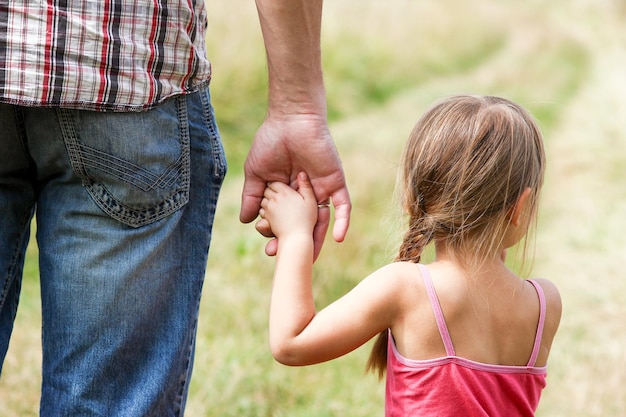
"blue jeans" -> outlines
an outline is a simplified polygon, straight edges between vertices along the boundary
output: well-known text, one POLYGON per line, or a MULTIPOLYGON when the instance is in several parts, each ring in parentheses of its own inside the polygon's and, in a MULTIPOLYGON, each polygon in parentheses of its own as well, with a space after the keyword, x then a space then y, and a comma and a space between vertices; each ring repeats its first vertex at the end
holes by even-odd
POLYGON ((217 199, 226 170, 226 163, 207 88, 193 94, 171 98, 153 110, 136 113, 103 113, 65 109, 29 108, 0 104, 0 331, 0 365, 6 354, 18 303, 25 250, 28 242, 31 218, 36 215, 42 300, 43 381, 41 404, 41 416, 183 416, 192 367, 198 311, 217 199))

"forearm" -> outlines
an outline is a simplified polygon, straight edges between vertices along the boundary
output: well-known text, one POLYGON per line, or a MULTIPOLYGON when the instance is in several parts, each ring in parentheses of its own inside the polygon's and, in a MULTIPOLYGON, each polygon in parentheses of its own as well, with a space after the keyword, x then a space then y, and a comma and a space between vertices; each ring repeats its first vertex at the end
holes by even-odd
POLYGON ((271 300, 270 315, 270 346, 275 359, 287 364, 292 353, 291 349, 295 340, 309 324, 315 315, 315 307, 313 297, 312 284, 313 244, 311 236, 299 236, 294 239, 279 241, 271 300))
POLYGON ((322 72, 320 44, 320 35, 322 8, 322 0, 256 0, 257 7, 267 55, 269 82, 269 102, 268 111, 270 115, 299 114, 312 114, 326 118, 326 100, 322 72))

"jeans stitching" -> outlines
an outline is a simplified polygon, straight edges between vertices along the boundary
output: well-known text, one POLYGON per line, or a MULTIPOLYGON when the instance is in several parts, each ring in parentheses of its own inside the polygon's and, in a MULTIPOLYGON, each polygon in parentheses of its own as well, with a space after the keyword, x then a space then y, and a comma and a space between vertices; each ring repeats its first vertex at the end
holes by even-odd
POLYGON ((155 175, 151 172, 137 165, 132 163, 84 145, 80 145, 80 150, 83 160, 92 167, 97 169, 106 170, 111 173, 115 173, 117 177, 121 180, 136 186, 143 191, 148 191, 160 188, 166 188, 171 186, 182 173, 184 166, 185 160, 183 155, 160 176, 155 175), (135 176, 130 176, 132 172, 135 176))
POLYGON ((135 165, 121 159, 93 149, 79 142, 78 136, 75 130, 70 110, 66 109, 58 109, 58 116, 66 148, 74 171, 81 180, 96 204, 108 215, 124 224, 133 227, 140 227, 154 222, 170 215, 181 208, 188 202, 190 169, 190 144, 189 139, 186 102, 184 96, 180 96, 175 99, 180 129, 179 130, 181 151, 180 158, 158 177, 143 168, 133 173, 139 172, 140 178, 130 177, 131 170, 121 167, 121 162, 128 168, 135 165), (87 171, 87 166, 105 168, 108 173, 113 174, 120 180, 132 184, 143 191, 147 191, 174 184, 176 180, 180 179, 180 185, 169 195, 164 197, 161 202, 150 207, 140 209, 131 207, 116 199, 107 189, 104 185, 91 179, 87 171))
POLYGON ((227 164, 224 151, 219 132, 216 125, 215 120, 211 107, 209 92, 208 88, 200 91, 200 96, 203 107, 204 116, 207 129, 208 129, 211 142, 214 166, 213 175, 216 178, 224 177, 227 170, 227 164))
POLYGON ((77 137, 71 117, 68 110, 63 108, 57 109, 57 115, 61 129, 65 145, 67 150, 71 165, 75 173, 85 182, 87 179, 87 174, 84 161, 82 161, 82 155, 77 137))

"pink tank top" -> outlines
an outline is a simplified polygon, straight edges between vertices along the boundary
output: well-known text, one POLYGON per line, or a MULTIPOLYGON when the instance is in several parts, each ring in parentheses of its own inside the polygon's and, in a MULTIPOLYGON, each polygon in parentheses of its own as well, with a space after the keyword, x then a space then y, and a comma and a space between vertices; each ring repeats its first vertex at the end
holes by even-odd
POLYGON ((540 315, 532 353, 526 366, 508 366, 479 363, 456 356, 447 326, 428 269, 420 264, 422 274, 446 351, 446 357, 428 360, 413 360, 402 357, 396 348, 391 332, 389 332, 385 410, 386 417, 403 417, 426 416, 448 417, 501 416, 511 417, 534 416, 542 390, 545 386, 546 367, 536 367, 535 363, 539 352, 545 319, 546 303, 542 288, 534 280, 529 280, 537 291, 540 303, 540 315))

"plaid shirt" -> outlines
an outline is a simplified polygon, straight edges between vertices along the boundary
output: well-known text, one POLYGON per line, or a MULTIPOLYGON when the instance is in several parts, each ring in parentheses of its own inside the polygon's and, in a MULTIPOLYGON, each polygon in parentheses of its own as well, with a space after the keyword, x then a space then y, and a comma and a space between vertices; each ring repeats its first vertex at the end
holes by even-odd
POLYGON ((0 102, 28 106, 59 106, 95 110, 136 111, 152 107, 170 96, 193 91, 210 80, 210 64, 205 56, 205 44, 206 14, 203 0, 0 0, 0 102))

